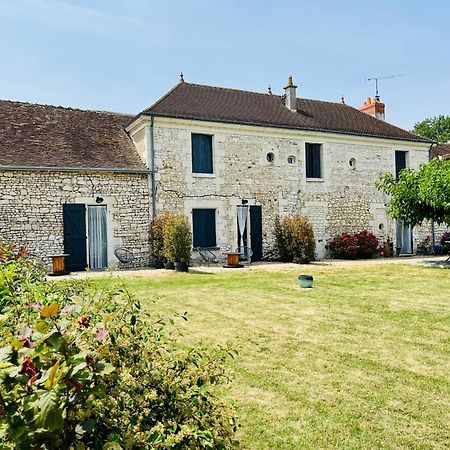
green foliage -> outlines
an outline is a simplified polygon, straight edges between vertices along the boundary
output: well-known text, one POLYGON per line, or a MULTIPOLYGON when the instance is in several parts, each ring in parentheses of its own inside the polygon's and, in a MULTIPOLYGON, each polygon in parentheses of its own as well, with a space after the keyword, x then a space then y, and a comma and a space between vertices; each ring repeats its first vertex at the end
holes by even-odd
POLYGON ((236 426, 232 411, 213 394, 213 386, 228 380, 223 367, 224 360, 235 353, 231 347, 179 349, 166 331, 168 321, 161 317, 152 318, 124 286, 113 286, 100 291, 87 282, 60 284, 46 282, 24 257, 7 257, 0 264, 0 283, 10 289, 0 297, 3 312, 0 316, 0 448, 41 449, 97 449, 108 448, 131 449, 182 449, 224 449, 233 447, 233 435, 236 426), (17 273, 30 272, 19 279, 17 273))
POLYGON ((439 115, 434 117, 428 118, 422 121, 415 124, 413 130, 417 134, 431 139, 434 141, 441 143, 445 143, 450 142, 450 116, 439 115))
POLYGON ((188 220, 186 216, 179 214, 177 215, 171 215, 164 225, 164 254, 168 261, 173 262, 189 262, 191 258, 192 234, 188 220))
POLYGON ((283 261, 292 261, 296 259, 302 262, 309 262, 315 259, 315 243, 313 227, 307 218, 297 215, 290 217, 285 217, 281 219, 277 218, 275 225, 276 250, 283 261))
POLYGON ((151 254, 155 260, 164 261, 164 227, 167 221, 169 221, 173 214, 167 213, 163 213, 153 218, 150 225, 150 240, 151 254))
POLYGON ((432 220, 438 223, 450 224, 450 160, 433 159, 430 163, 421 165, 418 170, 408 168, 401 171, 397 180, 392 173, 385 173, 376 184, 377 188, 390 196, 388 211, 392 217, 412 226, 420 224, 425 220, 432 220))

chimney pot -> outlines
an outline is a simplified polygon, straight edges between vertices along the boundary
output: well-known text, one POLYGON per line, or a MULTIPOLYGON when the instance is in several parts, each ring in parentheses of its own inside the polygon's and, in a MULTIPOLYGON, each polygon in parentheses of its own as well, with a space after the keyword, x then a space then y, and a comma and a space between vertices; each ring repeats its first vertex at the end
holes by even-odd
POLYGON ((296 90, 297 86, 293 84, 292 76, 289 76, 288 79, 287 86, 284 88, 285 92, 285 106, 290 110, 294 112, 297 112, 297 108, 296 103, 297 99, 296 94, 296 90))
POLYGON ((372 116, 380 120, 385 121, 385 104, 380 101, 380 96, 376 95, 374 99, 369 96, 359 109, 360 111, 372 116))

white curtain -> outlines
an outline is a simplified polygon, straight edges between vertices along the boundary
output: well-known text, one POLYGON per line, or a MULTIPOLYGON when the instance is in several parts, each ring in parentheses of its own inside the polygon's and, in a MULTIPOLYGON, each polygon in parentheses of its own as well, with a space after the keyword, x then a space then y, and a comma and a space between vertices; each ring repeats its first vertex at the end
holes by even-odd
POLYGON ((106 222, 107 218, 106 211, 106 206, 88 206, 88 230, 89 252, 89 265, 91 269, 99 269, 107 267, 107 231, 106 222))
POLYGON ((248 206, 244 206, 238 205, 237 208, 237 218, 238 222, 239 238, 239 242, 243 236, 247 220, 248 212, 248 206))

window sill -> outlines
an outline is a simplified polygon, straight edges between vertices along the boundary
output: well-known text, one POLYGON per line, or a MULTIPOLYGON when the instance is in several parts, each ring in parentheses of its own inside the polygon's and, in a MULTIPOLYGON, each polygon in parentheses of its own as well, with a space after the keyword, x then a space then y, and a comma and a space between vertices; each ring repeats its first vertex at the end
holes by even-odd
POLYGON ((195 178, 214 178, 217 176, 213 173, 194 173, 191 175, 195 178))
POLYGON ((306 178, 306 181, 309 182, 314 182, 323 183, 324 181, 324 179, 322 178, 306 178))

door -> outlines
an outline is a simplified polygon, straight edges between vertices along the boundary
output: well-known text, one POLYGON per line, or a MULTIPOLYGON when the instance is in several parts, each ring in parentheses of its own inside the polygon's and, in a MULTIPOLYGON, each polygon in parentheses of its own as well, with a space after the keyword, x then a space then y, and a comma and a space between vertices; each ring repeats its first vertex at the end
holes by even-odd
POLYGON ((250 205, 250 238, 251 248, 253 253, 252 257, 252 261, 260 261, 262 258, 262 207, 259 205, 250 205))
POLYGON ((86 237, 86 204, 63 204, 63 211, 64 245, 64 253, 68 254, 65 260, 65 264, 68 271, 76 271, 85 270, 87 266, 86 237))
POLYGON ((411 227, 404 224, 400 222, 397 223, 396 238, 397 238, 396 243, 396 247, 400 247, 400 254, 411 254, 413 250, 412 239, 412 231, 411 227))
POLYGON ((107 249, 107 221, 106 206, 88 206, 88 232, 89 254, 89 267, 92 269, 102 269, 107 267, 108 260, 107 249))

